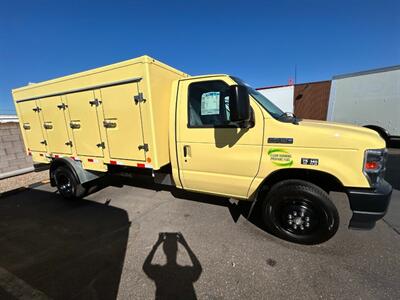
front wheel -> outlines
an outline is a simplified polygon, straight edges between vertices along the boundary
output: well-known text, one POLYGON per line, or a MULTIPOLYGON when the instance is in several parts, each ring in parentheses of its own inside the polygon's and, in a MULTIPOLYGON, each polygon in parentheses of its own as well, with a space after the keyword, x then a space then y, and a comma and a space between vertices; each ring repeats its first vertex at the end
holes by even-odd
POLYGON ((339 215, 335 206, 331 201, 327 193, 316 185, 302 180, 285 180, 274 185, 263 200, 262 211, 263 220, 267 228, 272 233, 279 237, 292 242, 304 244, 316 244, 324 242, 331 238, 337 231, 339 224, 339 215))
POLYGON ((80 184, 74 173, 68 168, 64 166, 59 166, 54 172, 54 178, 57 188, 59 192, 64 198, 68 199, 72 199, 81 198, 85 195, 86 191, 84 187, 80 184))

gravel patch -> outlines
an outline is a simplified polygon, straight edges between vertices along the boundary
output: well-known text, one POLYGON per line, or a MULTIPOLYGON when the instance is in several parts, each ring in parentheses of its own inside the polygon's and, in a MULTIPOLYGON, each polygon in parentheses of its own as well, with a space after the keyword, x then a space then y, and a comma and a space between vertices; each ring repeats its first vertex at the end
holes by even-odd
POLYGON ((39 182, 48 180, 49 179, 48 170, 37 172, 32 172, 0 180, 0 193, 26 186, 39 182))

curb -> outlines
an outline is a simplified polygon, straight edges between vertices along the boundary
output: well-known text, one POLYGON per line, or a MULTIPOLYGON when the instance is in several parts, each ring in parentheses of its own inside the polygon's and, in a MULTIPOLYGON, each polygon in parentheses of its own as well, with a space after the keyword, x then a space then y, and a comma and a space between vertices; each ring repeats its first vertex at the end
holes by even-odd
POLYGON ((8 196, 21 192, 25 190, 30 189, 46 184, 50 182, 50 180, 42 180, 44 181, 37 182, 26 186, 20 187, 10 190, 3 192, 0 193, 0 198, 8 196))

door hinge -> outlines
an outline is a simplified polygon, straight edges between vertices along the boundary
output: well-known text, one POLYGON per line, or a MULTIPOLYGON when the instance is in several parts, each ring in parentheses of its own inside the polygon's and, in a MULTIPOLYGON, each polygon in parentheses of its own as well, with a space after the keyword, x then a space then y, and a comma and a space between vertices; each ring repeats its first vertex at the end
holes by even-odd
POLYGON ((38 107, 33 108, 32 110, 35 112, 40 112, 41 110, 41 108, 37 106, 38 107))
POLYGON ((64 144, 67 146, 68 146, 72 147, 73 145, 72 141, 69 141, 64 144))
POLYGON ((96 145, 99 149, 100 148, 105 149, 105 144, 106 143, 102 142, 96 145))
POLYGON ((57 105, 58 109, 60 109, 61 110, 62 109, 64 110, 69 106, 64 103, 61 104, 57 105))
POLYGON ((145 102, 147 100, 144 97, 143 93, 139 92, 138 94, 134 96, 135 105, 136 104, 137 104, 141 102, 145 102))
POLYGON ((96 99, 89 101, 90 106, 91 106, 95 105, 96 107, 100 105, 101 103, 101 101, 96 98, 96 99))
POLYGON ((139 150, 144 150, 146 152, 150 151, 149 150, 148 144, 144 143, 146 144, 140 145, 138 147, 139 150))
POLYGON ((47 146, 47 141, 45 140, 43 140, 39 143, 45 145, 47 146))

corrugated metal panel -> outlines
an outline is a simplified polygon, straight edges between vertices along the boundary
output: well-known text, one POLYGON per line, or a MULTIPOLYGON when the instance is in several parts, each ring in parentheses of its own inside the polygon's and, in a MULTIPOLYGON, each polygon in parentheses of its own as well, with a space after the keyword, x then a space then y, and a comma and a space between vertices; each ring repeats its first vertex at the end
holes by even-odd
POLYGON ((258 89, 258 91, 266 97, 276 105, 283 111, 285 112, 289 112, 293 113, 293 103, 294 87, 292 86, 285 86, 281 87, 277 87, 265 89, 258 89))
POLYGON ((326 120, 329 100, 329 96, 331 84, 331 81, 320 81, 322 82, 317 82, 301 84, 296 84, 294 90, 294 112, 296 116, 305 119, 326 120))
POLYGON ((330 104, 328 117, 330 121, 351 123, 363 126, 368 125, 373 125, 381 127, 385 129, 392 135, 400 135, 400 69, 393 68, 382 72, 376 72, 350 77, 341 78, 333 80, 330 98, 330 104))

